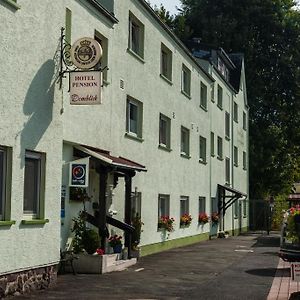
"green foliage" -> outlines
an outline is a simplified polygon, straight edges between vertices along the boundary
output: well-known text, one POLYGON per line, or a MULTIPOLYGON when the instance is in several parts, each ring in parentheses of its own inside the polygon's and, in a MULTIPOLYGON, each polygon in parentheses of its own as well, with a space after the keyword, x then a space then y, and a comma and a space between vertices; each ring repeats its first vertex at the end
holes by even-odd
POLYGON ((137 213, 133 218, 132 221, 132 226, 135 228, 132 234, 132 243, 131 245, 132 249, 136 249, 138 246, 140 242, 141 233, 142 231, 142 227, 144 224, 141 220, 141 219, 137 213))
POLYGON ((73 246, 74 253, 81 253, 84 249, 88 254, 92 254, 95 253, 97 248, 98 248, 100 243, 100 239, 98 234, 95 230, 87 228, 86 229, 85 220, 82 215, 82 212, 79 212, 79 214, 77 218, 73 218, 73 225, 72 232, 74 233, 73 246))
POLYGON ((275 200, 273 212, 272 217, 272 229, 275 230, 280 230, 283 221, 283 217, 284 211, 288 209, 288 203, 286 200, 288 195, 284 194, 283 195, 277 196, 275 200))
MULTIPOLYGON (((248 101, 250 108, 249 134, 250 142, 250 198, 263 198, 288 192, 293 182, 299 180, 300 148, 300 12, 294 9, 294 1, 287 0, 181 0, 183 9, 179 16, 184 19, 177 28, 174 18, 173 30, 183 31, 181 27, 182 23, 192 35, 187 37, 199 37, 203 43, 223 48, 228 52, 241 52, 245 54, 245 60, 248 101)), ((186 40, 183 34, 182 41, 186 40)))

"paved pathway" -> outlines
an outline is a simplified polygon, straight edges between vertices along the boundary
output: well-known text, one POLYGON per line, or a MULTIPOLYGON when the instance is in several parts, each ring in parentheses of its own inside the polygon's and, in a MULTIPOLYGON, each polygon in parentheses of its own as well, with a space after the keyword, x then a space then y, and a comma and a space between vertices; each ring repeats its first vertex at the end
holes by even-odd
POLYGON ((276 272, 279 259, 277 255, 279 243, 279 236, 275 234, 269 236, 254 234, 249 234, 236 237, 231 237, 227 239, 216 239, 181 248, 174 249, 142 258, 137 265, 124 271, 100 275, 65 275, 59 276, 58 283, 54 288, 37 292, 29 296, 21 296, 16 299, 65 299, 80 300, 99 299, 150 300, 200 299, 207 300, 214 299, 227 300, 266 300, 276 272))

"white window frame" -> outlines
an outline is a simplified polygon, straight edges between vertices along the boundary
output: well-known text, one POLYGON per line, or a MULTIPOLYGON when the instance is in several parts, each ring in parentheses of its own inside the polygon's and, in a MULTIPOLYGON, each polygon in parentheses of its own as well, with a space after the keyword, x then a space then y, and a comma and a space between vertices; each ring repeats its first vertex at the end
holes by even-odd
POLYGON ((170 217, 170 195, 166 194, 159 194, 158 197, 158 221, 162 216, 170 217))
POLYGON ((144 59, 144 24, 130 12, 129 15, 129 43, 128 48, 139 57, 143 59, 144 59), (134 35, 134 30, 136 30, 135 34, 137 35, 135 37, 134 35), (136 39, 136 41, 133 41, 134 36, 136 39))
POLYGON ((2 191, 0 188, 0 195, 1 199, 0 206, 1 204, 0 217, 0 221, 1 221, 5 220, 5 216, 6 202, 7 201, 6 196, 6 187, 7 169, 7 152, 5 148, 0 146, 0 152, 2 155, 2 171, 0 168, 0 181, 1 179, 2 191))
POLYGON ((244 150, 243 153, 243 170, 247 170, 247 154, 244 150))
POLYGON ((138 138, 142 138, 143 114, 143 103, 129 96, 127 96, 126 113, 126 132, 130 135, 138 138), (131 112, 132 108, 130 107, 135 106, 137 111, 136 122, 136 131, 133 130, 131 122, 131 112))
POLYGON ((182 64, 181 79, 181 89, 182 93, 189 97, 191 96, 191 72, 189 68, 186 65, 182 64))
POLYGON ((181 152, 180 152, 182 156, 189 157, 190 153, 190 132, 188 128, 181 126, 181 143, 180 148, 181 146, 181 152), (183 137, 186 136, 186 138, 183 137))
POLYGON ((221 160, 223 160, 223 140, 219 135, 217 138, 217 158, 221 160))
POLYGON ((205 163, 206 165, 207 161, 207 150, 206 152, 207 146, 207 141, 205 137, 201 136, 199 138, 199 162, 205 163))
POLYGON ((202 82, 200 82, 200 107, 203 108, 206 112, 207 110, 207 85, 206 85, 202 82))
POLYGON ((168 80, 168 81, 172 82, 172 52, 167 46, 162 43, 161 44, 161 65, 160 74, 163 78, 168 80))
POLYGON ((238 105, 235 101, 234 103, 233 118, 233 119, 237 124, 238 122, 238 105))
POLYGON ((43 213, 42 210, 42 200, 43 202, 45 183, 44 185, 45 171, 45 156, 43 153, 35 152, 26 149, 25 153, 25 157, 24 178, 24 185, 23 212, 24 216, 31 218, 41 218, 43 213), (36 161, 37 165, 37 174, 35 174, 36 178, 36 199, 34 199, 36 207, 36 211, 32 210, 25 210, 25 201, 26 175, 26 159, 32 160, 36 161))
POLYGON ((187 196, 180 196, 180 217, 185 214, 189 214, 189 197, 187 196), (181 204, 185 203, 184 204, 184 205, 181 204))
POLYGON ((215 85, 213 82, 211 85, 211 101, 214 102, 215 102, 215 85))
POLYGON ((221 109, 223 109, 223 89, 218 83, 218 88, 217 93, 218 93, 217 97, 218 95, 217 100, 217 106, 221 109))
POLYGON ((215 136, 214 132, 211 132, 210 135, 210 152, 212 157, 216 156, 215 155, 215 136))
POLYGON ((234 146, 234 166, 237 167, 238 167, 239 163, 238 152, 238 147, 236 146, 234 146))
POLYGON ((225 138, 229 140, 230 138, 230 116, 229 112, 226 111, 225 114, 225 138))
POLYGON ((227 157, 225 159, 225 182, 228 184, 230 184, 231 180, 231 176, 230 175, 231 171, 230 164, 230 159, 231 158, 227 157))
POLYGON ((247 128, 247 116, 245 112, 243 110, 243 128, 246 132, 247 128))
POLYGON ((170 149, 171 147, 171 119, 164 115, 160 113, 159 122, 159 146, 165 148, 170 149), (164 141, 163 142, 162 135, 162 130, 163 130, 162 126, 162 122, 165 122, 165 129, 164 127, 165 132, 165 136, 166 140, 164 141))

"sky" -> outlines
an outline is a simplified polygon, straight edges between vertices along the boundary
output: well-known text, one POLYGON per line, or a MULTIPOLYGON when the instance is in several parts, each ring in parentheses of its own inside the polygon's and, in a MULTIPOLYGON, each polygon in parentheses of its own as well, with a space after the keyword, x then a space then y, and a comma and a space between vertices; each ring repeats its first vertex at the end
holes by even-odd
POLYGON ((176 6, 179 7, 180 7, 180 0, 148 0, 151 4, 153 7, 156 3, 157 6, 160 6, 160 4, 163 4, 166 9, 172 14, 176 14, 177 13, 176 6))

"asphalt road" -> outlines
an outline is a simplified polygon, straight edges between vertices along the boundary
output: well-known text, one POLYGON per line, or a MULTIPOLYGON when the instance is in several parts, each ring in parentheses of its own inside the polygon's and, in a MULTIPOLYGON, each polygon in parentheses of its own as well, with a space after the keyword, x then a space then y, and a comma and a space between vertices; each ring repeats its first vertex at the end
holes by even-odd
POLYGON ((208 300, 212 299, 229 300, 255 300, 266 299, 274 278, 279 259, 277 255, 279 244, 279 235, 274 233, 269 236, 260 234, 250 234, 224 239, 216 239, 181 248, 171 250, 141 258, 138 264, 124 271, 98 275, 62 275, 58 277, 58 284, 53 288, 35 293, 27 296, 19 296, 14 299, 70 299, 74 300, 97 299, 151 300, 166 299, 201 299, 208 300))

